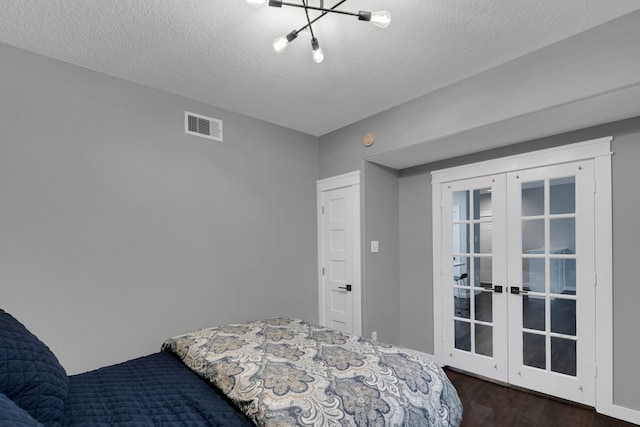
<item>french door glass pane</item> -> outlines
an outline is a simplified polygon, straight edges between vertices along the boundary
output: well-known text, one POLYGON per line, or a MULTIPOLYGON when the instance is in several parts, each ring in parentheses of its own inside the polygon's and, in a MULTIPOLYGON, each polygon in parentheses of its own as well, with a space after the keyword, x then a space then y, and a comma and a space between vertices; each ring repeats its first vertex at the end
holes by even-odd
POLYGON ((551 332, 566 335, 576 336, 576 300, 563 299, 555 298, 551 298, 550 305, 551 303, 551 332))
POLYGON ((524 254, 531 253, 544 253, 545 235, 545 223, 544 219, 538 219, 534 220, 522 220, 522 249, 524 254))
POLYGON ((461 318, 470 319, 470 292, 469 288, 457 288, 457 287, 453 289, 454 297, 454 315, 461 318))
POLYGON ((477 292, 474 298, 475 310, 475 319, 486 322, 492 322, 493 318, 493 293, 488 291, 483 292, 477 292))
POLYGON ((576 259, 563 259, 564 269, 564 274, 562 275, 563 281, 562 294, 569 295, 576 295, 576 259))
POLYGON ((524 289, 528 289, 533 292, 545 292, 545 258, 523 258, 522 263, 522 281, 524 289))
POLYGON ((574 340, 555 337, 551 337, 551 370, 555 372, 561 373, 572 376, 576 376, 577 372, 576 368, 577 362, 576 358, 577 342, 574 340))
POLYGON ((492 278, 492 264, 493 258, 490 256, 483 256, 479 257, 474 257, 474 276, 473 287, 490 287, 493 281, 492 278))
POLYGON ((469 191, 458 191, 453 193, 454 219, 453 217, 454 222, 457 221, 466 221, 470 219, 469 212, 469 191))
POLYGON ((460 350, 471 351, 471 330, 470 323, 462 321, 456 320, 455 323, 455 348, 460 350))
POLYGON ((544 214, 544 181, 537 181, 533 182, 522 183, 522 216, 535 216, 544 214))
POLYGON ((523 295, 522 298, 523 322, 523 328, 534 330, 545 331, 546 321, 545 309, 546 297, 540 296, 523 295))
POLYGON ((492 252, 492 223, 488 222, 482 222, 474 224, 474 253, 480 253, 486 254, 492 252))
POLYGON ((476 323, 474 324, 475 332, 475 353, 491 357, 493 356, 493 330, 492 326, 485 325, 476 323))
POLYGON ((550 214, 564 214, 575 213, 575 203, 576 199, 575 190, 575 177, 571 176, 572 177, 567 177, 550 180, 550 186, 549 190, 550 194, 550 214))
POLYGON ((552 249, 560 249, 567 251, 564 253, 574 254, 576 253, 575 218, 557 218, 550 220, 550 236, 551 240, 550 244, 552 249))
POLYGON ((550 269, 550 273, 549 277, 550 281, 550 292, 554 294, 566 294, 575 295, 575 259, 550 258, 549 263, 550 269))
POLYGON ((470 253, 470 241, 469 224, 453 224, 453 249, 454 253, 470 253))
POLYGON ((523 363, 524 365, 542 369, 546 369, 546 350, 545 335, 542 335, 523 332, 523 363))
POLYGON ((469 286, 470 281, 469 277, 470 269, 470 257, 464 256, 453 256, 453 270, 454 274, 453 279, 455 283, 452 284, 459 286, 469 286))
POLYGON ((474 211, 474 220, 486 219, 492 217, 492 210, 491 189, 487 188, 475 190, 473 192, 474 201, 473 199, 474 211))

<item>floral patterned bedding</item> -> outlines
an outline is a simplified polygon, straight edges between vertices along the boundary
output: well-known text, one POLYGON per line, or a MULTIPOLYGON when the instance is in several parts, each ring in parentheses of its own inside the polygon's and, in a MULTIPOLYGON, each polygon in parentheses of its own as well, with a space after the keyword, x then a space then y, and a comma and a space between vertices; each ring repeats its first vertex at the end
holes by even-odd
POLYGON ((411 350, 369 341, 359 337, 294 319, 277 318, 261 321, 208 328, 169 339, 163 345, 163 350, 174 352, 190 368, 216 385, 259 426, 277 427, 302 426, 459 426, 462 415, 462 405, 454 388, 442 370, 432 361, 411 350))

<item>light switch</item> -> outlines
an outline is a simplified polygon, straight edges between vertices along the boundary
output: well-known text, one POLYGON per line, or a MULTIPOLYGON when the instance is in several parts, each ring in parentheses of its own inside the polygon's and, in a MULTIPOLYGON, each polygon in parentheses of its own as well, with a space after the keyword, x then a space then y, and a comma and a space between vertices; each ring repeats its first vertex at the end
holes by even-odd
POLYGON ((378 253, 379 251, 379 241, 375 240, 377 241, 371 241, 371 253, 378 253))

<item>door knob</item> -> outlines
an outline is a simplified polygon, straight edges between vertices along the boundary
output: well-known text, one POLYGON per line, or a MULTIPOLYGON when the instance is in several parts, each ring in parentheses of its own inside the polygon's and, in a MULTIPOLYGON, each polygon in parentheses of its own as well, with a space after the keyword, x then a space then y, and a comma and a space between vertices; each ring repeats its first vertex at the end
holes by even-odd
POLYGON ((510 293, 513 294, 517 295, 520 294, 525 295, 529 293, 529 289, 523 287, 522 291, 518 286, 512 286, 510 289, 510 293))
POLYGON ((492 291, 496 293, 503 293, 503 286, 499 285, 493 286, 485 286, 481 285, 481 287, 485 290, 492 291))
POLYGON ((342 289, 347 291, 350 292, 351 292, 352 288, 352 285, 350 284, 345 285, 347 286, 342 287, 338 287, 338 289, 342 289))

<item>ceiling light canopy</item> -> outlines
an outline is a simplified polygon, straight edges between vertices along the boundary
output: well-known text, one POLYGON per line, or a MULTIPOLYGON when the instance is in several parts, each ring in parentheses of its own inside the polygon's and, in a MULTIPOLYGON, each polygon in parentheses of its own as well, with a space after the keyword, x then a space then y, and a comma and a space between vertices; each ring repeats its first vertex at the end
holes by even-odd
POLYGON ((342 0, 336 1, 334 5, 329 8, 325 8, 324 0, 318 0, 318 6, 313 6, 309 4, 311 0, 301 0, 301 4, 287 2, 280 0, 245 0, 251 5, 256 7, 268 5, 274 7, 290 6, 304 9, 307 21, 306 25, 283 36, 276 38, 273 43, 273 47, 276 52, 281 52, 285 50, 288 44, 297 38, 299 33, 308 29, 311 35, 312 55, 314 62, 318 63, 322 62, 324 58, 324 54, 313 31, 312 24, 330 13, 336 13, 345 15, 356 16, 358 20, 370 22, 378 27, 383 28, 388 27, 391 21, 391 16, 389 12, 385 11, 371 12, 366 11, 350 12, 336 9, 348 0, 342 0), (313 19, 310 18, 309 10, 322 12, 313 19))

